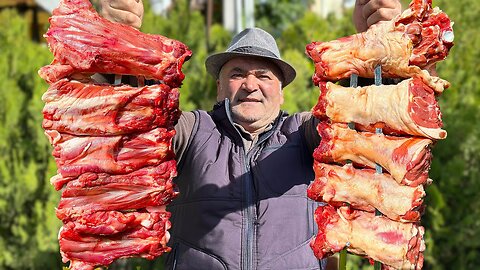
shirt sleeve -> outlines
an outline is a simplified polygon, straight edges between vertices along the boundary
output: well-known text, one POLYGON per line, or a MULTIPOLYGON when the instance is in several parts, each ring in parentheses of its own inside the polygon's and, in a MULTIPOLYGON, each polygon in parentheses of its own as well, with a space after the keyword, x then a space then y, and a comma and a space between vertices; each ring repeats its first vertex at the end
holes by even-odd
POLYGON ((319 119, 315 118, 312 114, 311 112, 302 112, 301 114, 300 112, 302 124, 300 128, 301 128, 305 137, 305 140, 307 144, 308 151, 313 154, 314 150, 318 147, 319 144, 321 139, 318 133, 316 128, 319 122, 319 119))
POLYGON ((177 163, 180 163, 187 150, 189 141, 192 134, 193 129, 195 121, 195 114, 192 112, 182 112, 182 113, 177 123, 174 128, 175 128, 176 133, 172 141, 177 163))

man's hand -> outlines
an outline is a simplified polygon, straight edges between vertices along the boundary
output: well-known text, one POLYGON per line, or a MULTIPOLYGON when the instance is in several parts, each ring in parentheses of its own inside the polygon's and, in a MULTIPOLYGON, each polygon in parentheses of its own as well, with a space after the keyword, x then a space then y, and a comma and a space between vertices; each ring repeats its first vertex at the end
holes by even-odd
POLYGON ((141 27, 144 10, 142 0, 96 0, 98 7, 98 11, 101 16, 111 21, 117 22, 132 26, 138 29, 141 27))
POLYGON ((363 32, 367 30, 371 25, 375 24, 380 21, 387 21, 392 19, 401 13, 401 4, 399 0, 356 0, 353 16, 353 21, 358 32, 363 32))

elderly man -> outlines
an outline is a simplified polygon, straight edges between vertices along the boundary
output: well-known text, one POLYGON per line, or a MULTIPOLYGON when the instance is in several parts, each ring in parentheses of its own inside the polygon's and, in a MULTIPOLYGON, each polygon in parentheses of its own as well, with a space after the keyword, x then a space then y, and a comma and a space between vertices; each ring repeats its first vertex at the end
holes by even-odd
MULTIPOLYGON (((283 88, 294 80, 296 74, 293 67, 281 59, 277 44, 271 35, 259 28, 251 28, 243 31, 235 36, 226 51, 209 56, 206 60, 207 71, 217 79, 217 102, 211 111, 184 112, 176 126, 177 134, 173 141, 178 162, 178 176, 176 180, 181 195, 167 208, 172 212, 171 241, 172 252, 167 255, 167 269, 324 269, 327 262, 316 260, 308 244, 317 232, 313 216, 317 204, 306 197, 306 186, 314 179, 312 153, 320 139, 315 129, 316 121, 309 112, 299 113, 290 116, 279 109, 284 101, 283 88)), ((398 0, 357 0, 354 15, 354 22, 359 31, 364 31, 369 26, 381 20, 388 20, 400 13, 401 6, 398 0)), ((102 14, 109 19, 126 22, 138 27, 142 12, 140 0, 102 0, 102 14)))

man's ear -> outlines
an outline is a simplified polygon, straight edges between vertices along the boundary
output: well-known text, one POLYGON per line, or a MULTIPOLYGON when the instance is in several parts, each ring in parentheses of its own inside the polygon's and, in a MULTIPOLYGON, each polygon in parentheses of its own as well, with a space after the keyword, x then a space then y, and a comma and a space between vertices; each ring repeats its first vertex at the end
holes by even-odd
POLYGON ((280 98, 281 96, 280 104, 281 106, 284 102, 284 93, 282 85, 282 83, 280 83, 280 91, 279 89, 280 93, 280 98))
POLYGON ((218 78, 216 81, 216 96, 217 102, 221 101, 223 99, 219 97, 220 91, 220 81, 218 78))

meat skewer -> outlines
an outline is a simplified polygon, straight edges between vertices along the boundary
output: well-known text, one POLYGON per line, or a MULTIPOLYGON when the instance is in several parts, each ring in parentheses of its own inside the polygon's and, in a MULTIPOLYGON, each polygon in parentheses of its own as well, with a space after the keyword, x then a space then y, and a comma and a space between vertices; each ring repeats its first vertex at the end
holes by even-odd
POLYGON ((171 141, 175 133, 174 126, 180 115, 178 89, 184 78, 181 67, 191 54, 186 45, 178 41, 161 36, 144 34, 132 27, 108 21, 98 15, 88 0, 62 0, 50 19, 50 27, 45 36, 54 57, 52 64, 42 68, 38 73, 51 85, 42 98, 45 102, 43 126, 53 148, 52 152, 58 167, 57 174, 50 180, 56 190, 61 190, 61 198, 55 214, 63 223, 59 236, 60 252, 64 263, 70 262, 70 270, 92 270, 98 266, 107 266, 118 258, 138 256, 151 259, 171 250, 166 244, 169 240, 170 216, 165 207, 178 195, 173 179, 176 175, 176 166, 171 141), (138 87, 122 84, 122 75, 136 75, 138 87), (96 73, 114 74, 114 85, 99 83, 104 79, 96 73), (158 85, 145 86, 145 78, 154 80, 158 85))
POLYGON ((432 0, 413 0, 408 9, 392 21, 378 23, 363 33, 328 42, 313 42, 306 47, 306 53, 315 63, 315 72, 312 78, 314 83, 320 86, 321 96, 313 112, 315 117, 325 120, 317 128, 322 139, 314 154, 316 179, 308 188, 310 198, 331 204, 318 208, 315 215, 320 232, 310 245, 319 259, 341 251, 340 262, 346 255, 345 250, 375 260, 375 269, 421 269, 423 264, 423 227, 418 225, 423 206, 423 185, 431 182, 428 175, 431 159, 431 147, 435 140, 446 138, 446 132, 442 128, 441 114, 435 99, 450 85, 447 81, 430 75, 435 63, 444 59, 453 45, 452 21, 438 8, 432 8, 432 0), (357 76, 375 79, 375 86, 354 88, 357 76), (382 76, 387 78, 404 79, 398 85, 380 86, 382 76), (350 88, 337 86, 333 82, 350 77, 350 88), (333 163, 347 164, 341 167, 333 163))
MULTIPOLYGON (((380 65, 375 68, 374 73, 374 77, 375 85, 378 86, 382 84, 382 68, 380 65)), ((382 174, 383 172, 383 168, 377 163, 375 164, 376 174, 382 174)), ((381 270, 381 264, 379 261, 375 261, 374 264, 374 270, 381 270)), ((376 134, 383 134, 383 129, 381 128, 376 128, 375 131, 376 134)), ((376 216, 380 216, 383 214, 379 211, 375 209, 375 214, 376 216)))

